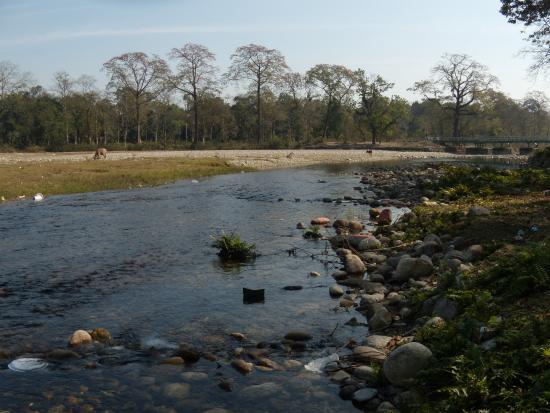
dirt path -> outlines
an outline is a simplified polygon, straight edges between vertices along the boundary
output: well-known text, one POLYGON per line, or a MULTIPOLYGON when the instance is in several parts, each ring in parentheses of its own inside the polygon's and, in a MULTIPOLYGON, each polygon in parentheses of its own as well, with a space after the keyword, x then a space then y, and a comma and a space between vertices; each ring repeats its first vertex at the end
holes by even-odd
MULTIPOLYGON (((199 150, 197 151, 145 151, 123 152, 109 152, 107 160, 181 158, 185 159, 210 158, 222 159, 226 160, 232 165, 257 169, 285 168, 325 163, 331 163, 348 162, 352 163, 407 159, 439 159, 443 158, 462 159, 477 159, 484 158, 508 160, 520 160, 525 158, 515 155, 511 156, 487 157, 461 155, 439 152, 407 152, 375 150, 370 154, 363 150, 213 150, 205 151, 199 150)), ((78 152, 48 153, 0 153, 0 164, 12 164, 20 162, 37 162, 68 161, 72 162, 91 161, 93 156, 91 152, 78 152)))

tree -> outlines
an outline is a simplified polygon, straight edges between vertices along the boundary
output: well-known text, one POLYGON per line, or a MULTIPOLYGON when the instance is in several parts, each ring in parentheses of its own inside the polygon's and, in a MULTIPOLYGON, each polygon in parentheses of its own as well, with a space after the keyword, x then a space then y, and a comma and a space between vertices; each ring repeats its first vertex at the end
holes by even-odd
POLYGON ((190 98, 193 104, 194 120, 194 127, 193 140, 197 140, 199 136, 199 99, 207 93, 216 89, 216 83, 215 79, 216 69, 213 64, 216 56, 205 47, 197 44, 188 43, 184 47, 171 49, 170 57, 178 61, 177 67, 177 71, 175 75, 169 74, 168 79, 171 86, 190 98))
POLYGON ((509 22, 513 24, 522 23, 527 27, 537 27, 528 36, 527 40, 531 42, 532 48, 528 51, 535 55, 535 61, 531 68, 532 71, 536 72, 547 67, 550 62, 550 0, 501 0, 502 5, 500 11, 503 15, 507 17, 509 22))
POLYGON ((70 77, 68 73, 64 71, 59 71, 54 74, 54 89, 60 97, 62 105, 63 117, 65 123, 65 127, 66 143, 69 143, 69 125, 67 113, 67 108, 68 98, 72 92, 74 81, 70 77))
POLYGON ((476 113, 469 110, 472 104, 479 100, 483 94, 499 83, 498 78, 488 73, 487 67, 477 62, 464 54, 444 54, 441 62, 432 69, 432 79, 421 81, 415 83, 412 90, 422 94, 426 98, 438 104, 442 109, 450 111, 453 117, 452 137, 460 137, 460 120, 465 115, 470 115, 476 113))
POLYGON ((277 49, 269 49, 262 45, 250 44, 238 48, 231 56, 231 64, 226 75, 229 80, 236 81, 247 80, 256 93, 256 107, 257 139, 258 143, 262 141, 263 136, 262 121, 262 108, 261 95, 264 88, 279 84, 284 73, 288 68, 284 57, 277 49))
POLYGON ((356 83, 356 77, 354 72, 344 66, 338 65, 318 64, 309 70, 306 74, 307 83, 314 89, 317 89, 323 92, 326 103, 326 109, 323 133, 323 140, 327 137, 331 115, 337 114, 339 108, 347 97, 349 97, 356 83))
POLYGON ((284 74, 282 78, 283 94, 280 99, 283 107, 288 110, 288 132, 290 140, 295 139, 297 134, 299 136, 300 125, 302 104, 302 96, 305 90, 305 79, 300 73, 294 72, 289 72, 284 74))
POLYGON ((379 136, 385 136, 388 131, 401 120, 405 118, 410 111, 408 103, 402 98, 395 96, 389 98, 383 95, 393 88, 394 84, 388 82, 379 75, 370 77, 362 70, 358 70, 356 74, 358 85, 358 93, 360 97, 360 106, 357 112, 360 117, 364 118, 365 123, 371 134, 372 144, 375 145, 379 136))
POLYGON ((16 93, 31 85, 31 77, 29 73, 24 73, 19 70, 18 66, 8 61, 0 61, 0 100, 4 99, 8 95, 12 93, 16 93))
POLYGON ((102 65, 104 69, 110 76, 110 85, 113 87, 127 89, 132 95, 134 99, 137 133, 137 143, 141 145, 141 119, 140 114, 142 106, 155 98, 166 88, 165 81, 168 70, 166 62, 156 55, 150 58, 147 54, 140 52, 133 52, 114 57, 102 65))

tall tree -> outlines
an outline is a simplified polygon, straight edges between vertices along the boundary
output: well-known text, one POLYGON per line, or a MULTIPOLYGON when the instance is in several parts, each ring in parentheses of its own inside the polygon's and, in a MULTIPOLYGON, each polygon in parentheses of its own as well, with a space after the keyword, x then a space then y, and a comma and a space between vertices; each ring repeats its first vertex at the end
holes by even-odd
POLYGON ((432 79, 416 82, 411 90, 421 93, 426 98, 436 103, 445 110, 451 111, 453 119, 452 137, 460 137, 460 123, 462 116, 474 114, 468 109, 481 98, 483 94, 498 84, 498 78, 488 73, 488 68, 464 54, 445 54, 442 58, 441 62, 432 69, 432 79))
POLYGON ((514 24, 521 23, 525 26, 530 28, 535 27, 528 35, 527 40, 531 42, 532 48, 528 51, 534 54, 535 60, 531 68, 534 72, 547 68, 550 62, 550 0, 501 0, 502 5, 500 10, 502 14, 508 18, 508 22, 514 24))
POLYGON ((73 90, 74 82, 68 73, 64 71, 59 71, 54 74, 54 89, 59 96, 61 100, 62 105, 63 117, 65 124, 65 131, 66 143, 69 143, 69 124, 67 110, 68 99, 73 90))
POLYGON ((1 100, 11 93, 15 93, 22 90, 30 85, 31 81, 31 77, 29 73, 25 72, 21 72, 18 66, 8 61, 0 61, 0 100, 1 100))
POLYGON ((231 64, 226 75, 228 79, 235 81, 247 80, 256 93, 257 137, 259 143, 262 139, 263 135, 262 124, 262 108, 261 95, 264 88, 275 85, 279 83, 283 74, 288 68, 284 57, 278 50, 266 48, 265 46, 253 44, 238 47, 231 57, 231 64))
POLYGON ((309 70, 306 74, 307 83, 314 89, 318 89, 324 94, 324 98, 326 102, 326 109, 323 133, 323 140, 327 137, 331 112, 339 109, 344 100, 350 96, 356 83, 356 77, 354 72, 346 67, 341 65, 318 64, 309 70))
POLYGON ((178 61, 177 66, 177 70, 175 74, 169 74, 168 79, 171 86, 181 92, 192 100, 194 117, 194 127, 193 140, 198 140, 199 136, 199 103, 200 97, 211 91, 216 90, 216 67, 212 64, 215 60, 215 55, 207 48, 201 45, 189 43, 180 48, 173 48, 169 57, 178 61))
POLYGON ((285 104, 284 99, 282 99, 282 105, 288 108, 288 128, 290 140, 294 140, 298 135, 300 124, 302 103, 302 99, 305 89, 305 79, 300 73, 294 72, 289 72, 284 74, 282 78, 283 94, 289 97, 290 102, 285 104))
POLYGON ((141 145, 141 110, 143 105, 157 97, 166 87, 165 80, 168 69, 165 61, 156 55, 150 58, 147 54, 140 52, 133 52, 114 57, 102 65, 104 69, 110 76, 110 85, 118 88, 127 89, 132 95, 134 99, 137 133, 137 143, 141 145))
POLYGON ((366 125, 371 134, 372 144, 375 145, 379 137, 384 135, 395 125, 401 120, 405 118, 410 111, 408 103, 402 98, 395 96, 390 98, 384 95, 394 87, 393 83, 388 82, 379 75, 373 76, 368 76, 364 70, 358 70, 356 74, 358 85, 358 93, 360 97, 360 106, 357 111, 358 115, 364 119, 366 125))

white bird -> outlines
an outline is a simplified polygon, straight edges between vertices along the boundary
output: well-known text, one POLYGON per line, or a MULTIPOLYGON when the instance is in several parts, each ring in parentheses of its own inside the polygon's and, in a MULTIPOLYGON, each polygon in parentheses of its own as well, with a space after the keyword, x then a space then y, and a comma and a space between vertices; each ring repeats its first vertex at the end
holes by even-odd
POLYGON ((43 200, 44 199, 44 195, 42 193, 38 193, 34 195, 33 199, 35 202, 39 202, 43 200))

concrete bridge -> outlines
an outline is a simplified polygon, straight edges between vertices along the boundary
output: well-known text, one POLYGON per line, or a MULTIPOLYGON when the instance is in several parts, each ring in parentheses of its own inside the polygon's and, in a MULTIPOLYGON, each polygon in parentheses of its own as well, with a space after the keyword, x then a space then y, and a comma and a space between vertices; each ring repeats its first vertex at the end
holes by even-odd
POLYGON ((527 155, 536 149, 542 147, 550 146, 550 137, 458 137, 438 138, 428 138, 428 140, 445 147, 446 152, 456 153, 475 154, 486 155, 490 154, 499 155, 519 153, 521 155, 527 155))

